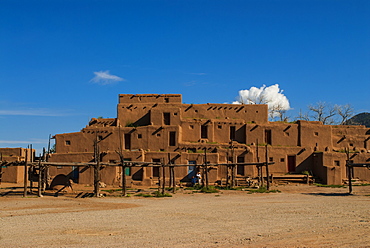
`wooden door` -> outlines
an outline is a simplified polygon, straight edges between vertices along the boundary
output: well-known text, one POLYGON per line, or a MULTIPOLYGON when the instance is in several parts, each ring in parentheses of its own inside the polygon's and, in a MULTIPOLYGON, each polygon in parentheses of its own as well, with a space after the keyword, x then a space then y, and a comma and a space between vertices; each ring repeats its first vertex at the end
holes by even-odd
POLYGON ((294 155, 288 155, 287 164, 288 162, 288 172, 295 172, 296 164, 296 156, 294 155))

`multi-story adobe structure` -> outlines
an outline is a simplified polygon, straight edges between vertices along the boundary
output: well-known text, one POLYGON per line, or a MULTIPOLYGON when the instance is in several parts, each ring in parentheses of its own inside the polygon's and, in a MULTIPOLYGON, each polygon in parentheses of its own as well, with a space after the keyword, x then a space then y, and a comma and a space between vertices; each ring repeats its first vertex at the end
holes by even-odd
POLYGON ((23 161, 32 162, 35 157, 35 149, 17 148, 0 148, 0 182, 20 183, 24 181, 24 171, 23 167, 15 166, 5 166, 9 163, 16 162, 25 162, 23 161))
MULTIPOLYGON (((204 163, 204 150, 207 150, 207 162, 212 164, 237 163, 264 161, 264 150, 267 144, 269 162, 276 162, 270 168, 270 173, 275 175, 308 171, 328 184, 341 184, 346 177, 346 166, 347 154, 343 152, 345 148, 351 148, 350 159, 356 162, 364 162, 370 160, 370 129, 363 126, 340 126, 324 125, 320 122, 306 121, 299 121, 291 123, 281 122, 268 122, 268 105, 202 104, 183 104, 181 94, 165 94, 161 95, 149 94, 120 94, 117 109, 117 118, 94 118, 80 132, 55 135, 56 151, 50 158, 50 162, 88 162, 94 160, 94 141, 98 140, 103 162, 114 163, 119 162, 118 151, 123 150, 123 157, 129 161, 156 162, 167 162, 169 156, 173 164, 187 164, 188 166, 176 167, 176 181, 187 180, 196 169, 196 165, 204 163), (257 150, 257 145, 260 150, 259 156, 257 150)), ((159 167, 131 167, 125 173, 131 184, 142 185, 155 185, 158 181, 159 167)), ((93 168, 57 166, 50 169, 51 176, 59 174, 68 174, 80 183, 92 184, 93 176, 93 168)), ((121 175, 121 167, 110 166, 101 171, 101 180, 110 185, 119 185, 121 175)), ((257 177, 256 166, 237 165, 236 174, 242 177, 257 177)), ((219 166, 210 171, 209 178, 211 183, 225 178, 225 167, 219 166)), ((365 168, 355 168, 355 177, 364 180, 370 180, 370 171, 365 168)))

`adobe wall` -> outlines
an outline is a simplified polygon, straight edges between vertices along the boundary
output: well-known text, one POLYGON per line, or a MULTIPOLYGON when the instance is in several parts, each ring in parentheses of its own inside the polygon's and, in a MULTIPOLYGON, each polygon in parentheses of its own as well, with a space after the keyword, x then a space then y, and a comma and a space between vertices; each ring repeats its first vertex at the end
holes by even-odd
POLYGON ((331 150, 333 146, 332 145, 332 129, 330 125, 324 125, 320 122, 302 121, 301 119, 299 122, 298 120, 299 130, 300 140, 299 145, 303 147, 316 147, 317 151, 324 151, 331 150))
MULTIPOLYGON (((99 146, 103 162, 112 162, 120 160, 117 153, 122 147, 125 158, 135 161, 142 161, 149 162, 160 159, 166 160, 169 152, 175 164, 203 163, 204 149, 206 147, 208 160, 212 163, 227 163, 231 161, 257 162, 257 156, 255 148, 259 144, 259 162, 265 162, 264 145, 268 144, 270 162, 276 162, 270 168, 270 172, 274 174, 284 174, 290 171, 294 172, 311 171, 316 175, 323 178, 325 182, 336 183, 345 177, 344 163, 345 159, 340 151, 349 146, 352 151, 360 151, 362 155, 356 155, 364 161, 368 160, 366 152, 370 150, 370 130, 362 126, 334 126, 324 125, 320 122, 298 121, 296 123, 268 122, 268 105, 200 104, 182 104, 181 95, 177 94, 120 94, 117 109, 117 118, 92 119, 87 127, 76 133, 59 134, 55 136, 57 152, 51 159, 55 161, 86 162, 94 160, 94 142, 98 138, 99 146), (295 168, 288 168, 288 158, 290 163, 295 162, 295 168), (230 147, 231 143, 235 147, 233 159, 230 147)), ((158 179, 153 177, 153 168, 131 168, 132 184, 155 185, 158 179)), ((210 172, 210 181, 217 180, 225 176, 227 167, 221 167, 210 172)), ((256 166, 245 166, 243 170, 239 167, 245 176, 256 176, 256 166)), ((187 176, 187 166, 176 168, 177 181, 187 176)), ((113 182, 120 174, 119 169, 110 177, 105 180, 113 182)), ((81 180, 91 180, 87 169, 81 180)), ((367 177, 367 171, 359 174, 367 177)))
POLYGON ((18 161, 24 161, 27 153, 27 161, 31 161, 32 160, 30 159, 35 157, 35 149, 17 148, 0 148, 0 154, 2 154, 4 162, 5 161, 11 162, 18 161), (30 153, 31 150, 31 155, 30 153))
POLYGON ((343 150, 348 147, 354 150, 359 150, 363 149, 369 152, 370 148, 370 129, 363 126, 349 126, 332 126, 333 145, 335 149, 339 150, 343 150))
POLYGON ((266 124, 247 124, 247 139, 246 144, 256 144, 257 140, 259 144, 267 144, 275 146, 279 146, 296 147, 298 143, 299 137, 299 130, 297 124, 285 123, 271 123, 266 124), (270 131, 271 136, 268 140, 267 136, 266 131, 270 131))
MULTIPOLYGON (((2 155, 2 160, 8 162, 16 162, 25 161, 26 155, 27 152, 27 161, 31 161, 31 159, 35 157, 35 150, 33 149, 19 148, 0 148, 0 152, 2 155), (30 155, 30 151, 31 149, 31 153, 30 155)), ((14 183, 19 183, 24 182, 24 167, 22 166, 3 166, 2 171, 3 172, 2 179, 3 182, 14 183)))
POLYGON ((176 103, 182 103, 182 95, 180 94, 119 94, 119 103, 169 103, 171 104, 176 103))
POLYGON ((22 166, 8 166, 2 168, 3 175, 2 178, 2 182, 13 183, 20 183, 24 182, 24 167, 22 166))
POLYGON ((182 110, 181 115, 183 119, 189 118, 202 119, 216 119, 221 121, 226 119, 237 120, 243 120, 244 122, 259 123, 268 123, 268 109, 267 105, 248 105, 226 104, 207 104, 182 104, 182 110))

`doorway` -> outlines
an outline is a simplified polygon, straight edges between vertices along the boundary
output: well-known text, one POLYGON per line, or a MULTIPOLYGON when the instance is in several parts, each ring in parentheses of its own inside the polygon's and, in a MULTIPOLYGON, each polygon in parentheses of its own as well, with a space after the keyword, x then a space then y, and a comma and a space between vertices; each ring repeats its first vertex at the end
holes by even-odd
POLYGON ((288 172, 295 172, 296 164, 296 155, 288 155, 287 160, 288 172))

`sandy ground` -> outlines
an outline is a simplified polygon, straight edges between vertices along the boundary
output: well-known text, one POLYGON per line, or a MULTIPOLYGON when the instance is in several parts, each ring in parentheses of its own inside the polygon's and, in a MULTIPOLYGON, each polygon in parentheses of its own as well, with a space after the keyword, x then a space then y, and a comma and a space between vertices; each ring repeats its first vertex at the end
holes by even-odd
POLYGON ((16 194, 19 187, 9 191, 9 185, 2 184, 0 188, 0 201, 0 247, 370 247, 370 186, 354 187, 354 195, 347 195, 347 188, 326 188, 303 185, 277 186, 281 193, 264 193, 248 194, 242 191, 224 191, 212 194, 181 192, 167 198, 146 198, 133 196, 129 197, 75 198, 71 195, 47 196, 40 198, 33 196, 24 198, 16 194))

